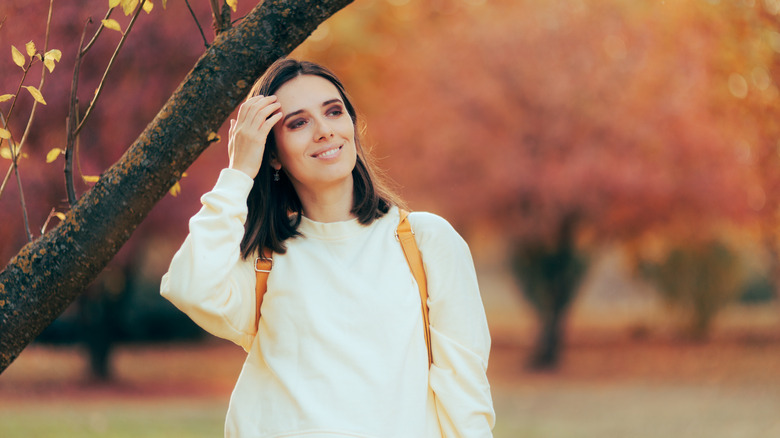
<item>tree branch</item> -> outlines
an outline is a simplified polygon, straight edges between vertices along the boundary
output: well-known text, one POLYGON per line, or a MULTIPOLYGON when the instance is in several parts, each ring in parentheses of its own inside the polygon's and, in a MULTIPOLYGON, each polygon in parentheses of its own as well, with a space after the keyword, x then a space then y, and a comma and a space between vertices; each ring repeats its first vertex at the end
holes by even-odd
MULTIPOLYGON (((98 28, 93 36, 86 46, 82 47, 80 44, 78 54, 79 58, 84 57, 91 48, 97 40, 102 31, 105 27, 102 20, 98 28)), ((103 20, 109 19, 114 9, 115 8, 109 8, 103 20)), ((88 22, 92 22, 91 17, 88 18, 88 22)))
POLYGON ((320 23, 352 0, 266 0, 235 27, 220 33, 155 118, 118 162, 105 172, 99 181, 83 195, 57 226, 35 241, 23 247, 0 274, 0 373, 4 370, 33 339, 63 311, 99 273, 127 240, 140 222, 208 145, 209 132, 216 132, 234 109, 245 97, 254 82, 271 63, 290 52, 315 30, 320 23))
POLYGON ((77 136, 84 124, 90 116, 103 89, 107 76, 127 38, 134 24, 141 12, 144 4, 146 0, 142 0, 139 4, 130 22, 124 32, 114 52, 111 57, 102 77, 95 93, 84 115, 79 122, 74 133, 77 136))
POLYGON ((86 34, 88 25, 92 22, 92 18, 88 18, 84 25, 79 45, 77 49, 71 85, 71 91, 68 103, 68 115, 66 119, 66 142, 64 150, 65 159, 64 170, 64 174, 68 203, 71 208, 76 204, 77 199, 73 177, 73 157, 77 135, 76 130, 79 123, 78 86, 78 81, 82 59, 87 51, 82 48, 86 34))

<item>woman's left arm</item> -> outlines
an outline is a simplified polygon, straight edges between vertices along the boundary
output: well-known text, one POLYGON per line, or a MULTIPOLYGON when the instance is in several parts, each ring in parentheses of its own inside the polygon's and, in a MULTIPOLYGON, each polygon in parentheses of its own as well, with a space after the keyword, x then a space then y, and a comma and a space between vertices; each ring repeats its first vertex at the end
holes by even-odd
POLYGON ((409 215, 424 262, 429 294, 429 310, 433 363, 430 369, 429 383, 434 393, 440 423, 444 437, 491 437, 495 419, 489 384, 486 375, 490 345, 490 336, 473 263, 467 244, 447 221, 436 215, 418 212, 409 215))

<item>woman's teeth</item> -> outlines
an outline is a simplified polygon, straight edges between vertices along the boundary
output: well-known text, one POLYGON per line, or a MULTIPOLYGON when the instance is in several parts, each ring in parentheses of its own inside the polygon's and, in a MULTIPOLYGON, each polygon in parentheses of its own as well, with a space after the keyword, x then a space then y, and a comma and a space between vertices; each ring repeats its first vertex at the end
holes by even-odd
POLYGON ((336 155, 340 149, 340 147, 335 147, 337 148, 330 149, 317 155, 316 157, 319 158, 329 158, 336 155))

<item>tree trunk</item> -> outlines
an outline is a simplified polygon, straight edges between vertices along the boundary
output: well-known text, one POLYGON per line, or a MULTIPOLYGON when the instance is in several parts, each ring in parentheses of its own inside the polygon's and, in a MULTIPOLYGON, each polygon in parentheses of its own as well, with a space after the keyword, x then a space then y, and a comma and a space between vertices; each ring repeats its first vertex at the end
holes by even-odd
POLYGON ((209 144, 208 135, 216 131, 246 95, 254 82, 273 61, 287 54, 306 39, 321 22, 348 4, 352 0, 266 0, 245 17, 238 26, 220 33, 155 118, 118 162, 105 172, 93 188, 83 195, 57 227, 21 249, 0 274, 0 374, 19 355, 21 351, 75 299, 108 263, 151 209, 209 144))
POLYGON ((575 244, 576 217, 571 215, 561 222, 555 239, 550 242, 518 242, 511 257, 512 270, 524 296, 536 313, 540 322, 539 334, 528 362, 529 368, 537 370, 547 370, 556 368, 559 360, 563 328, 567 311, 570 306, 587 269, 587 259, 577 248, 575 244))
POLYGON ((562 335, 563 337, 563 324, 565 320, 565 308, 570 302, 570 298, 563 302, 559 303, 560 307, 554 310, 550 309, 544 315, 540 314, 540 326, 535 345, 533 346, 533 350, 528 360, 528 368, 534 370, 549 370, 557 368, 560 358, 562 335))

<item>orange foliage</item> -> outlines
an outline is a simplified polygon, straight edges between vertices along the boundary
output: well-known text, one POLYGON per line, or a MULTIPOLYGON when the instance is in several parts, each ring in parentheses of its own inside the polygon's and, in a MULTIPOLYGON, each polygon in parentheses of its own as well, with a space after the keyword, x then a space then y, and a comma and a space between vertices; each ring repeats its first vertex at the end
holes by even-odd
MULTIPOLYGON (((779 206, 780 170, 777 79, 780 74, 780 36, 772 1, 605 1, 593 2, 514 0, 360 0, 326 22, 296 54, 325 63, 343 77, 368 122, 369 143, 414 209, 435 210, 460 225, 490 224, 524 240, 553 238, 565 216, 578 216, 582 228, 601 238, 625 238, 653 229, 706 230, 713 222, 750 220, 758 214, 774 225, 779 206)), ((84 173, 96 175, 115 161, 169 95, 203 49, 199 33, 183 4, 171 1, 159 17, 143 16, 109 79, 107 92, 81 138, 84 173)), ((29 140, 29 158, 20 165, 34 225, 40 226, 52 207, 61 205, 64 194, 60 164, 44 164, 46 152, 64 143, 64 112, 75 48, 86 16, 98 17, 105 6, 104 0, 91 0, 87 5, 55 2, 52 46, 62 49, 63 59, 43 91, 49 105, 38 113, 37 129, 29 140)), ((163 200, 139 231, 164 232, 172 226, 182 235, 186 218, 197 209, 197 197, 213 183, 217 169, 226 164, 222 141, 197 162, 184 181, 181 197, 163 200)), ((43 27, 47 2, 10 1, 3 13, 9 17, 0 32, 3 42, 21 47, 31 38, 41 44, 43 27)), ((0 201, 0 254, 6 261, 24 242, 17 194, 10 188, 0 201)), ((82 101, 88 101, 111 45, 109 41, 89 53, 96 65, 83 68, 82 101)), ((5 91, 16 84, 10 56, 0 63, 0 83, 5 91)), ((205 3, 194 6, 209 35, 210 14, 205 3)))
POLYGON ((766 37, 778 19, 766 13, 765 2, 644 1, 640 2, 484 1, 453 0, 434 2, 411 1, 373 2, 344 12, 329 23, 326 36, 311 42, 299 53, 324 61, 344 77, 368 116, 369 133, 391 176, 402 184, 412 207, 437 210, 459 223, 489 223, 525 241, 555 239, 563 219, 574 214, 583 228, 602 238, 628 238, 652 229, 698 232, 725 221, 744 223, 770 208, 771 184, 777 184, 777 175, 767 180, 757 171, 768 154, 777 162, 777 134, 761 137, 765 129, 776 124, 777 118, 764 116, 767 105, 777 109, 777 87, 760 72, 772 70, 766 62, 777 58, 766 37), (367 36, 348 24, 362 21, 373 23, 367 36), (753 98, 764 105, 744 105, 753 98), (773 154, 759 152, 768 147, 773 154))

